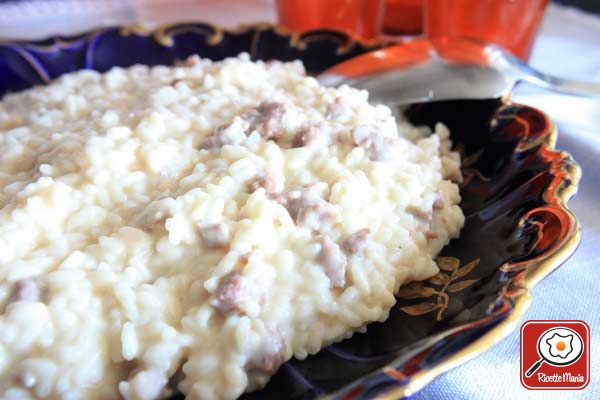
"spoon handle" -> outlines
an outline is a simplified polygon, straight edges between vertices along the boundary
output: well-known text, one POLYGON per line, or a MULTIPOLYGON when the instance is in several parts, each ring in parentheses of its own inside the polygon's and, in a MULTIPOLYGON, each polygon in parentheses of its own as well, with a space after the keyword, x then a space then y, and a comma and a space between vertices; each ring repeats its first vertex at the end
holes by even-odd
POLYGON ((596 82, 580 81, 557 77, 537 71, 510 54, 505 55, 508 61, 510 72, 514 74, 516 79, 520 81, 524 81, 535 85, 539 87, 558 92, 563 94, 586 97, 600 97, 600 83, 596 82))
POLYGON ((534 71, 536 74, 528 74, 523 77, 523 80, 536 85, 540 87, 545 88, 562 93, 572 95, 588 97, 593 97, 600 96, 600 83, 574 80, 556 77, 534 71))

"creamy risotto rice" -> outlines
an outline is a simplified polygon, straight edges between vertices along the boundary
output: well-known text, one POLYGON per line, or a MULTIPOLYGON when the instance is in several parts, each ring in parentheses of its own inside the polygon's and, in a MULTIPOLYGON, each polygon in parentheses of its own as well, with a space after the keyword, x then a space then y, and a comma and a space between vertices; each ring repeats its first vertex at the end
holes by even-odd
POLYGON ((366 92, 347 87, 326 88, 304 73, 302 63, 252 62, 243 55, 217 63, 193 58, 178 66, 114 68, 104 74, 86 70, 63 76, 47 86, 5 96, 0 107, 0 399, 56 398, 73 399, 150 399, 166 397, 178 390, 191 399, 231 399, 264 385, 281 364, 293 356, 302 359, 327 344, 348 337, 371 321, 385 321, 400 284, 425 279, 438 272, 433 258, 464 224, 456 182, 461 179, 457 154, 451 152, 447 129, 439 124, 433 134, 395 119, 387 107, 369 105, 366 92))

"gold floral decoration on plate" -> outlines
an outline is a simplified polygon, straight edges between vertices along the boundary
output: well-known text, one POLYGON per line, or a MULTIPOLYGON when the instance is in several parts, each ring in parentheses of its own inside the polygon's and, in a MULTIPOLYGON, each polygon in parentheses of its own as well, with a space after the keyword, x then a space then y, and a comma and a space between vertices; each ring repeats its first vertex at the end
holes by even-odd
POLYGON ((418 316, 437 311, 436 320, 441 321, 444 313, 448 307, 450 298, 449 294, 459 292, 471 286, 480 279, 461 279, 474 270, 481 260, 478 258, 462 266, 460 264, 460 260, 454 257, 440 257, 435 259, 440 270, 439 273, 424 281, 416 281, 412 282, 405 286, 401 287, 396 296, 404 299, 430 298, 435 296, 434 299, 399 308, 406 313, 413 316, 418 316), (433 286, 425 286, 424 282, 428 284, 433 286))

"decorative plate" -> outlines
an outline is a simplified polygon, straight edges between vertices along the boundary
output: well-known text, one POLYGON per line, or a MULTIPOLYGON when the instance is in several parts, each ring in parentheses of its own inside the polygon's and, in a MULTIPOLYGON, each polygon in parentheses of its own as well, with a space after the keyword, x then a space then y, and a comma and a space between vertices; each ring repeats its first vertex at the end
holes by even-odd
MULTIPOLYGON (((386 322, 370 324, 366 332, 326 348, 302 361, 294 359, 283 365, 264 389, 242 396, 247 399, 277 398, 308 399, 322 396, 333 399, 400 398, 410 396, 438 375, 478 355, 513 331, 530 302, 530 289, 567 259, 576 249, 581 236, 579 222, 567 207, 567 201, 575 193, 581 170, 568 154, 554 150, 556 129, 548 117, 538 110, 499 99, 462 100, 412 105, 405 113, 414 124, 431 125, 441 120, 450 128, 455 146, 462 153, 465 181, 461 189, 463 210, 467 220, 460 238, 451 242, 438 258, 440 273, 424 282, 414 282, 400 289, 397 303, 386 322)), ((302 60, 309 72, 315 74, 339 62, 377 47, 382 44, 361 44, 338 32, 321 30, 292 35, 265 24, 228 31, 204 24, 182 24, 147 32, 138 28, 105 29, 69 38, 57 37, 37 42, 0 44, 0 95, 44 83, 64 73, 84 68, 105 71, 113 66, 169 64, 193 54, 217 60, 246 51, 255 59, 302 60)))

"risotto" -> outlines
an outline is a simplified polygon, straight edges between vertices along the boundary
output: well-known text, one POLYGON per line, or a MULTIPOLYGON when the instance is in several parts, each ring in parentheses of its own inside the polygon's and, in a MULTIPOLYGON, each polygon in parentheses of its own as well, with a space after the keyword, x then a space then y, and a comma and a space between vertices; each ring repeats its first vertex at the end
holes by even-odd
POLYGON ((350 336, 370 322, 386 320, 400 284, 433 276, 438 270, 433 258, 464 224, 457 183, 461 179, 458 154, 451 152, 447 129, 439 124, 433 133, 395 118, 388 107, 368 104, 368 93, 348 87, 326 88, 305 74, 302 63, 251 62, 245 54, 218 63, 194 58, 178 66, 114 68, 107 72, 81 71, 65 75, 48 85, 5 96, 0 106, 0 399, 58 398, 71 399, 155 399, 181 392, 191 399, 232 399, 264 385, 281 364, 293 356, 301 359, 330 343, 350 336))

